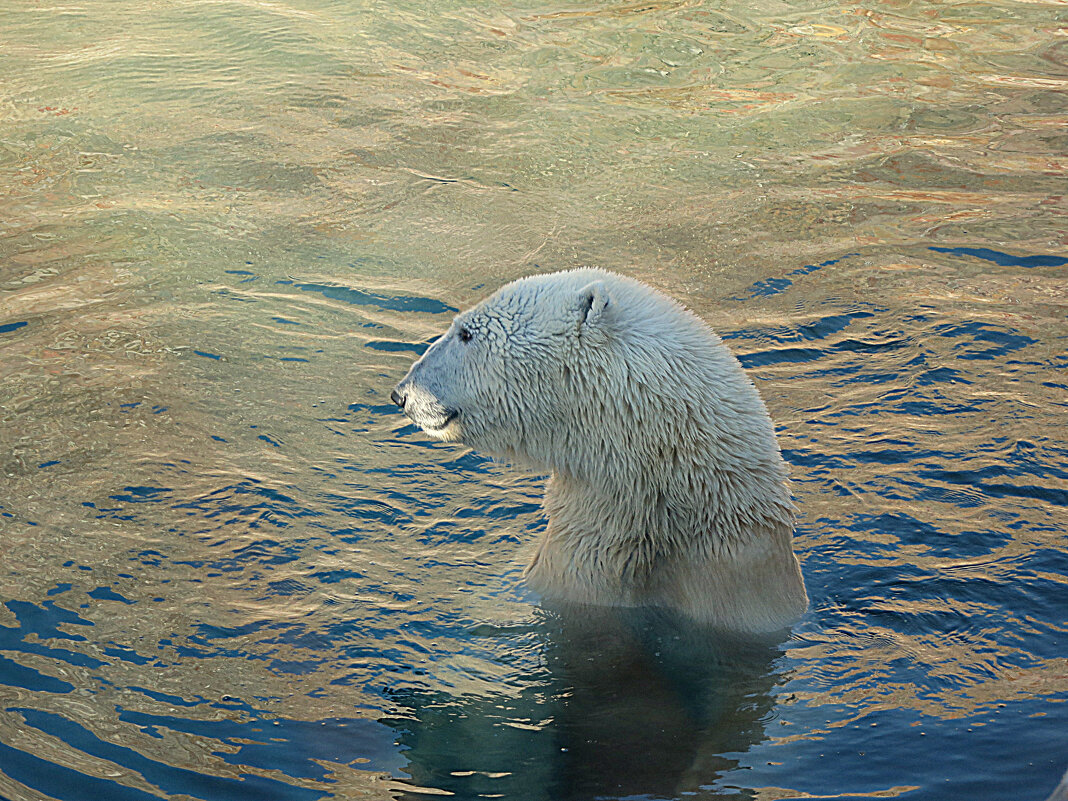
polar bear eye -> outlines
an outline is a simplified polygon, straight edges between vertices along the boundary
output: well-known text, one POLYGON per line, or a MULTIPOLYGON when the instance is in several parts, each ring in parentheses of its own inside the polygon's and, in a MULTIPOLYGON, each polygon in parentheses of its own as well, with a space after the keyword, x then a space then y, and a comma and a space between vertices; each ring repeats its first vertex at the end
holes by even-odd
POLYGON ((465 343, 469 342, 472 338, 473 334, 467 327, 461 326, 458 330, 458 336, 461 341, 465 343))

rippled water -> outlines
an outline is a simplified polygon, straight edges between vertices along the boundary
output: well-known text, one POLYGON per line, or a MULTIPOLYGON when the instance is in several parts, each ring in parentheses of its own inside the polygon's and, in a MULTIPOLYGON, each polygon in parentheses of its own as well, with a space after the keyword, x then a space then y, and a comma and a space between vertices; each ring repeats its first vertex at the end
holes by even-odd
POLYGON ((559 3, 538 5, 142 0, 81 5, 15 2, 0 8, 0 537, 0 796, 10 799, 462 798, 786 798, 1043 799, 1068 763, 1068 555, 1068 314, 1065 202, 1068 24, 1061 0, 970 2, 559 3), (542 526, 540 479, 425 438, 393 411, 388 389, 456 311, 520 274, 583 264, 619 270, 677 296, 722 332, 759 384, 779 428, 801 512, 797 541, 813 605, 790 639, 776 648, 691 642, 668 626, 632 616, 568 622, 540 609, 518 580, 542 526))

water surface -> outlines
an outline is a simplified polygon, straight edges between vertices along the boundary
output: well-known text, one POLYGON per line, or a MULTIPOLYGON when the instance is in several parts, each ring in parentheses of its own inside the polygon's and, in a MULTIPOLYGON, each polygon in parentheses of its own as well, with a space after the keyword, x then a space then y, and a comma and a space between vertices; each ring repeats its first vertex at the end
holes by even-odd
POLYGON ((1062 2, 655 3, 462 4, 126 0, 86 6, 17 2, 0 9, 0 470, 0 796, 11 799, 259 799, 501 797, 521 801, 608 798, 1044 799, 1068 763, 1066 653, 1068 477, 1065 15, 1062 2), (637 616, 571 622, 541 608, 518 581, 542 527, 542 479, 426 439, 393 410, 388 390, 455 312, 521 274, 591 264, 633 275, 681 299, 721 332, 757 381, 778 426, 801 514, 797 542, 813 605, 781 646, 693 642, 667 624, 637 616))

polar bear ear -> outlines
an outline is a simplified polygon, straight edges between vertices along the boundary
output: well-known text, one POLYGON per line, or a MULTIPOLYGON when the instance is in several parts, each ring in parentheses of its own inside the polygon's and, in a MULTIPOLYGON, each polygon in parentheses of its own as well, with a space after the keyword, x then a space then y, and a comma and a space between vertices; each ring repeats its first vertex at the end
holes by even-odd
POLYGON ((582 289, 579 294, 579 309, 582 316, 582 324, 588 326, 597 325, 603 318, 604 314, 610 303, 608 291, 603 281, 598 280, 591 283, 582 289))

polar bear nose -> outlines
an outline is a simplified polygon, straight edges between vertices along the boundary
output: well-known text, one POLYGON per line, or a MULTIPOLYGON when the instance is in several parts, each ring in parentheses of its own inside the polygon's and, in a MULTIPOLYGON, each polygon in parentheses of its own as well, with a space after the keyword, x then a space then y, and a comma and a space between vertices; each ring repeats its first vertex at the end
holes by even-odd
POLYGON ((391 399, 399 408, 403 410, 405 406, 406 401, 406 397, 398 392, 396 388, 391 391, 391 399))

